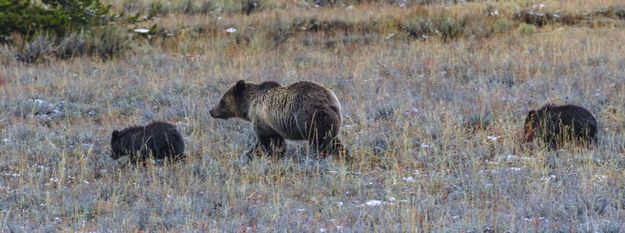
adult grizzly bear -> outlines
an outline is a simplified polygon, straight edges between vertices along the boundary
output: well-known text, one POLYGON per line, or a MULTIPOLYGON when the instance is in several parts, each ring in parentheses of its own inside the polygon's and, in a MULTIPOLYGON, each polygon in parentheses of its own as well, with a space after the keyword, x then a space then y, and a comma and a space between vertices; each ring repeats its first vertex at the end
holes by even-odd
POLYGON ((573 141, 588 145, 592 144, 597 142, 597 123, 595 118, 589 111, 582 107, 574 105, 546 105, 537 110, 530 110, 525 121, 524 129, 524 138, 526 142, 532 141, 536 137, 541 138, 544 142, 552 148, 560 147, 564 142, 573 141))
POLYGON ((262 152, 269 154, 274 153, 281 157, 286 150, 285 139, 294 140, 307 140, 311 149, 323 155, 331 154, 336 155, 347 154, 347 152, 337 137, 342 123, 341 106, 335 94, 327 88, 315 83, 303 81, 294 83, 288 86, 283 86, 273 81, 267 81, 259 84, 249 83, 241 80, 226 91, 219 103, 210 111, 210 115, 214 118, 228 119, 234 117, 244 119, 253 123, 257 139, 255 146, 248 152, 248 156, 262 152))
POLYGON ((113 130, 111 140, 111 157, 115 160, 125 155, 130 155, 131 164, 135 164, 140 161, 142 162, 151 157, 157 160, 161 160, 166 159, 170 162, 174 162, 184 158, 184 143, 183 138, 174 125, 164 122, 153 122, 145 126, 135 126, 124 129, 120 131, 113 130))

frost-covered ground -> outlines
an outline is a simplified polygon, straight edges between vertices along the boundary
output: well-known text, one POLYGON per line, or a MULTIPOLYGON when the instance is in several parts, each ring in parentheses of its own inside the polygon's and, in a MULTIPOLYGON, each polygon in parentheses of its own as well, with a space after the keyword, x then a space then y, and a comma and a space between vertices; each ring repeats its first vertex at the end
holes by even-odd
POLYGON ((265 50, 236 50, 227 52, 209 46, 199 55, 180 56, 146 46, 127 56, 106 61, 82 58, 28 66, 10 61, 0 67, 0 232, 60 231, 97 232, 143 231, 270 232, 419 232, 625 232, 625 47, 623 30, 568 27, 526 36, 517 33, 479 40, 461 39, 445 43, 437 41, 364 44, 332 48, 286 46, 265 50), (254 142, 251 124, 238 120, 212 120, 207 111, 217 103, 223 91, 240 78, 252 81, 275 80, 285 84, 301 80, 317 81, 335 91, 343 106, 344 125, 340 134, 356 159, 352 164, 299 157, 306 149, 302 143, 290 142, 288 153, 294 157, 282 160, 257 159, 247 163, 238 159, 254 142), (590 109, 600 122, 600 145, 593 149, 570 147, 550 152, 534 144, 521 146, 518 138, 526 112, 547 103, 575 103, 590 109), (184 136, 188 161, 168 167, 151 166, 134 168, 108 158, 111 131, 135 124, 146 124, 154 119, 174 122, 184 136))

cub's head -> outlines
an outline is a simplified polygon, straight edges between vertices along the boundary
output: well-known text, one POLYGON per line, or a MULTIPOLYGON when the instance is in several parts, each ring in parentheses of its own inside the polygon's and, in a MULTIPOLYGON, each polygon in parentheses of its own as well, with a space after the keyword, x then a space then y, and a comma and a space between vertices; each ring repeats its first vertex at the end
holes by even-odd
POLYGON ((210 114, 212 118, 228 119, 234 117, 246 119, 246 114, 247 116, 245 93, 247 88, 247 84, 242 80, 241 80, 227 90, 223 96, 218 104, 210 110, 210 114))
POLYGON ((535 134, 539 127, 539 119, 537 111, 533 110, 529 111, 528 115, 525 120, 524 127, 524 141, 529 142, 533 140, 535 136, 535 134))
POLYGON ((115 129, 112 133, 111 140, 111 158, 115 160, 125 155, 124 151, 125 151, 122 145, 122 133, 116 130, 115 129))

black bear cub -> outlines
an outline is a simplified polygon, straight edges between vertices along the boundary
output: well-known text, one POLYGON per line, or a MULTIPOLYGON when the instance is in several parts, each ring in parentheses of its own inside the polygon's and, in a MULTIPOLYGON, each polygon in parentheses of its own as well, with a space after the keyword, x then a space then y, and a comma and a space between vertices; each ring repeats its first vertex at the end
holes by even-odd
POLYGON ((582 107, 574 105, 546 105, 537 110, 530 110, 524 124, 524 140, 527 142, 533 141, 536 137, 543 140, 543 142, 553 148, 561 147, 563 143, 572 141, 586 145, 590 145, 597 142, 597 121, 590 111, 582 107))
POLYGON ((145 126, 135 126, 124 129, 120 131, 114 130, 111 139, 111 158, 116 160, 125 155, 129 155, 132 164, 137 164, 137 162, 143 162, 150 157, 157 160, 166 160, 169 162, 175 162, 184 158, 184 143, 183 138, 174 125, 164 122, 153 122, 145 126))

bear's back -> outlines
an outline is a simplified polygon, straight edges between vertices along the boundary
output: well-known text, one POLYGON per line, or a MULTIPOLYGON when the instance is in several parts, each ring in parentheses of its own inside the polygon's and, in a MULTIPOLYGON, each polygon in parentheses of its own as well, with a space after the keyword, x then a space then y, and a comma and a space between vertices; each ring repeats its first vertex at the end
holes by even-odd
POLYGON ((294 140, 304 140, 310 133, 310 128, 315 117, 331 115, 333 119, 338 119, 338 121, 333 123, 336 127, 340 127, 341 121, 340 111, 341 107, 337 97, 327 88, 315 83, 304 81, 300 81, 287 86, 273 88, 262 93, 251 107, 252 118, 265 123, 286 138, 294 140))
POLYGON ((538 122, 541 126, 544 135, 541 136, 545 142, 549 143, 553 147, 558 147, 559 141, 562 136, 571 137, 591 143, 597 142, 597 121, 590 111, 582 107, 575 105, 547 105, 538 110, 537 109, 538 118, 538 122))
POLYGON ((561 122, 565 124, 582 124, 588 127, 596 127, 597 124, 595 119, 591 112, 584 108, 576 105, 561 105, 560 106, 550 105, 545 106, 538 111, 542 116, 547 117, 553 122, 551 123, 561 122))
POLYGON ((315 105, 330 106, 334 106, 339 107, 340 112, 340 103, 338 99, 334 93, 329 89, 321 85, 312 82, 304 81, 300 81, 287 86, 288 92, 296 95, 295 101, 300 101, 304 103, 309 103, 315 105))
POLYGON ((164 122, 156 121, 144 126, 135 126, 124 129, 121 134, 125 135, 119 139, 127 142, 123 143, 129 147, 124 150, 131 152, 132 159, 145 159, 151 152, 156 159, 163 159, 168 157, 172 158, 183 155, 184 149, 184 142, 181 134, 179 133, 174 125, 164 122), (139 154, 135 154, 135 152, 139 152, 139 154))

